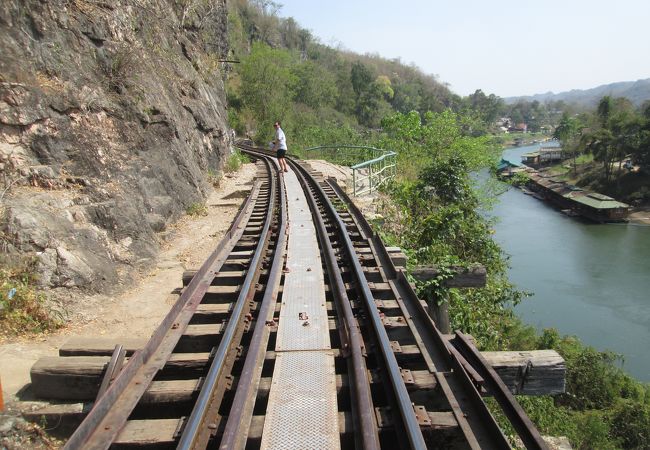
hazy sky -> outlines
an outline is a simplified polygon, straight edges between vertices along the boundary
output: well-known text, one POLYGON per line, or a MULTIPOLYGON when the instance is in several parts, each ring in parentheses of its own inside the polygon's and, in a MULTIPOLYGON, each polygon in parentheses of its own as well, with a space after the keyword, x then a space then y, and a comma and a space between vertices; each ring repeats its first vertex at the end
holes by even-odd
POLYGON ((404 0, 400 2, 384 0, 277 0, 282 6, 278 14, 283 17, 292 17, 303 27, 308 29, 325 44, 344 48, 359 53, 376 53, 390 59, 399 57, 406 64, 414 63, 426 73, 436 75, 456 93, 466 95, 479 89, 502 97, 592 88, 602 84, 650 78, 650 0, 523 0, 512 2, 477 0, 404 0))

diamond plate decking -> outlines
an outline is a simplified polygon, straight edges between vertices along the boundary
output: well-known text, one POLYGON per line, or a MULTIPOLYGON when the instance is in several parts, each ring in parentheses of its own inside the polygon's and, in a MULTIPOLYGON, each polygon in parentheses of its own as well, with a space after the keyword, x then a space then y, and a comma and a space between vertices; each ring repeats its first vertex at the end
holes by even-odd
POLYGON ((336 449, 340 448, 339 437, 334 360, 330 344, 324 284, 324 277, 316 234, 308 204, 297 178, 292 171, 284 174, 288 198, 289 232, 287 262, 289 272, 285 274, 282 302, 275 349, 277 353, 261 445, 262 449, 336 449))

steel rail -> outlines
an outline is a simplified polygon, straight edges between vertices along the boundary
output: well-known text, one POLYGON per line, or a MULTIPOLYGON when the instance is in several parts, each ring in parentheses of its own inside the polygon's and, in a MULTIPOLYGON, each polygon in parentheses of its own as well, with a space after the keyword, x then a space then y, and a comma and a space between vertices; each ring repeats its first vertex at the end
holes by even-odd
POLYGON ((186 423, 177 447, 182 450, 204 448, 206 447, 213 429, 206 421, 213 403, 213 395, 218 383, 222 379, 227 357, 230 351, 237 330, 240 324, 244 309, 255 293, 253 283, 259 276, 261 262, 263 254, 267 251, 273 218, 273 212, 275 208, 276 172, 271 169, 269 161, 265 160, 270 177, 270 189, 268 211, 261 235, 245 279, 212 363, 207 374, 202 388, 191 414, 186 423))
POLYGON ((261 182, 256 182, 247 200, 243 205, 224 238, 198 271, 169 312, 157 328, 143 349, 133 354, 126 365, 101 398, 96 403, 65 445, 64 450, 89 449, 107 449, 115 439, 156 374, 165 364, 188 324, 191 317, 232 249, 243 234, 244 230, 242 223, 250 218, 260 190, 261 182))
MULTIPOLYGON (((286 256, 288 214, 287 209, 287 199, 284 183, 279 183, 280 223, 277 242, 267 285, 257 316, 257 321, 247 353, 246 359, 238 383, 237 388, 220 443, 219 448, 225 450, 245 448, 260 381, 264 359, 271 331, 269 325, 272 321, 284 264, 286 256)), ((259 158, 259 154, 244 149, 244 151, 259 158)), ((277 163, 273 164, 277 167, 277 163)))
MULTIPOLYGON (((355 438, 359 440, 357 447, 368 450, 381 448, 380 444, 377 424, 374 413, 374 408, 363 350, 364 345, 357 321, 354 316, 334 250, 330 241, 324 220, 320 212, 315 198, 305 174, 297 171, 303 189, 306 193, 312 214, 318 233, 318 237, 325 260, 333 296, 337 307, 342 313, 346 339, 342 342, 344 353, 350 354, 352 369, 350 373, 352 390, 355 401, 351 403, 354 415, 355 427, 361 433, 355 433, 355 438)), ((318 185, 311 175, 309 179, 313 185, 318 185)), ((298 165, 290 161, 292 165, 298 165)))
MULTIPOLYGON (((493 370, 481 357, 477 350, 464 337, 461 333, 451 342, 440 333, 416 295, 407 279, 403 270, 396 269, 382 241, 372 229, 363 215, 337 184, 327 181, 338 197, 346 203, 352 214, 361 235, 368 243, 379 264, 381 272, 385 274, 397 297, 397 302, 414 334, 425 360, 437 362, 429 364, 429 370, 433 372, 450 404, 457 422, 470 448, 496 448, 509 449, 510 445, 488 408, 468 371, 479 374, 480 378, 487 381, 490 390, 495 396, 504 412, 525 444, 529 448, 547 448, 538 431, 493 370), (462 350, 462 354, 455 348, 454 344, 462 350), (451 373, 455 375, 451 378, 445 378, 451 373)), ((338 230, 345 230, 344 235, 346 241, 351 245, 346 226, 334 210, 331 216, 335 218, 338 230)), ((318 192, 323 204, 332 209, 331 203, 320 186, 315 183, 314 190, 318 192)), ((307 170, 290 161, 301 175, 303 185, 307 170)), ((315 202, 313 195, 308 189, 310 199, 315 202)), ((317 226, 319 221, 315 216, 317 226)), ((358 264, 358 258, 353 259, 358 264)))
POLYGON ((527 449, 533 449, 544 450, 548 448, 541 435, 537 429, 498 375, 480 353, 469 341, 466 335, 461 332, 457 331, 456 338, 452 341, 457 347, 467 358, 474 368, 476 369, 486 382, 489 392, 493 394, 505 414, 517 432, 527 449))
MULTIPOLYGON (((371 291, 368 285, 361 265, 355 251, 354 246, 347 232, 347 228, 321 186, 316 183, 314 188, 325 205, 340 233, 346 251, 352 266, 355 277, 376 337, 379 342, 379 348, 384 362, 399 411, 399 414, 411 448, 418 449, 425 449, 426 445, 409 395, 404 382, 387 334, 378 311, 371 291)), ((294 163, 294 167, 306 174, 305 169, 294 163)))
MULTIPOLYGON (((389 279, 393 280, 404 293, 401 297, 405 300, 406 314, 421 323, 433 338, 439 350, 443 352, 452 368, 459 376, 459 380, 464 387, 466 395, 482 419, 481 426, 492 440, 492 445, 498 448, 510 449, 510 445, 473 383, 461 356, 454 346, 444 337, 417 298, 403 270, 396 269, 382 241, 374 231, 361 212, 337 183, 328 180, 328 183, 342 201, 347 204, 360 228, 367 236, 389 279)), ((470 361, 474 370, 480 367, 478 371, 482 378, 493 378, 491 390, 499 391, 499 396, 494 394, 504 412, 528 448, 547 448, 537 430, 498 376, 481 355, 469 343, 462 333, 457 332, 461 340, 464 353, 469 353, 474 360, 470 361), (527 443, 532 442, 532 447, 527 443)), ((462 425, 468 421, 464 417, 457 418, 468 440, 474 441, 474 446, 479 447, 479 441, 468 435, 470 424, 462 425)))

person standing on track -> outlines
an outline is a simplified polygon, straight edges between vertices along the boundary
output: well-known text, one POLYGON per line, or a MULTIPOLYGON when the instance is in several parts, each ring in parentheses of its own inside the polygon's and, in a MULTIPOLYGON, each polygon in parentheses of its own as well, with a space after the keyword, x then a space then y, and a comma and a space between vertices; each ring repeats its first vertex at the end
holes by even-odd
POLYGON ((277 158, 280 165, 280 171, 288 172, 285 156, 287 151, 286 138, 279 121, 275 121, 274 126, 275 130, 274 149, 277 153, 277 158))

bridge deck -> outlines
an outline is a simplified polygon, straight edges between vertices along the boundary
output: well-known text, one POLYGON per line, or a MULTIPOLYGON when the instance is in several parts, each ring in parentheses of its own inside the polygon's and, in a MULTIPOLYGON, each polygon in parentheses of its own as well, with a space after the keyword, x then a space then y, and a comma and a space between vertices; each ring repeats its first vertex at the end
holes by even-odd
POLYGON ((277 353, 266 415, 261 448, 304 449, 339 449, 338 418, 334 358, 330 343, 324 279, 318 242, 308 204, 294 171, 283 174, 288 196, 289 236, 285 280, 275 349, 277 353))

